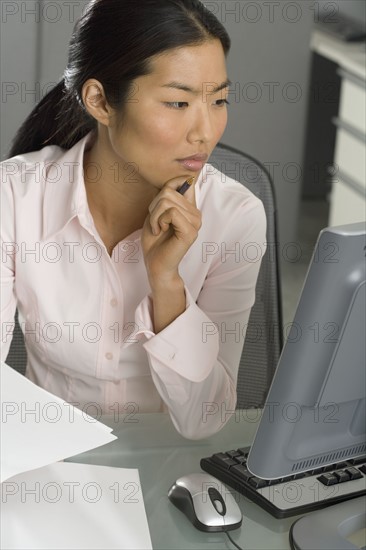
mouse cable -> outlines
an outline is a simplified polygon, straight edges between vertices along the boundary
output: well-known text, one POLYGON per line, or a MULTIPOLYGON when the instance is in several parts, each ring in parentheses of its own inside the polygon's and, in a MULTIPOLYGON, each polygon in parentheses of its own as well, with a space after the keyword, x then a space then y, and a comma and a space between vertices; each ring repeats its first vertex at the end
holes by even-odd
POLYGON ((224 531, 233 545, 239 550, 243 550, 232 538, 227 530, 224 531))
POLYGON ((223 520, 225 529, 224 530, 225 534, 226 534, 233 545, 239 550, 243 550, 232 538, 227 529, 225 520, 225 516, 223 514, 223 520))

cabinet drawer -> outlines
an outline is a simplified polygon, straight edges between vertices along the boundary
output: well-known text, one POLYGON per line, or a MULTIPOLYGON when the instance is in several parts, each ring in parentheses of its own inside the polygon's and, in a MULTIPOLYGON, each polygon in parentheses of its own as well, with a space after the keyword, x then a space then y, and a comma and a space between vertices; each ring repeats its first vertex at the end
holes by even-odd
POLYGON ((329 226, 333 226, 358 222, 362 221, 366 221, 366 203, 365 194, 364 196, 353 189, 339 178, 338 181, 334 181, 332 186, 330 210, 329 215, 329 226))
POLYGON ((366 134, 366 93, 365 84, 362 86, 346 78, 343 78, 341 88, 339 114, 339 118, 364 134, 366 134))
POLYGON ((334 162, 335 163, 334 170, 335 176, 337 173, 337 168, 342 172, 350 176, 357 183, 362 187, 366 189, 366 144, 356 137, 352 135, 347 131, 341 128, 338 128, 336 139, 334 162))

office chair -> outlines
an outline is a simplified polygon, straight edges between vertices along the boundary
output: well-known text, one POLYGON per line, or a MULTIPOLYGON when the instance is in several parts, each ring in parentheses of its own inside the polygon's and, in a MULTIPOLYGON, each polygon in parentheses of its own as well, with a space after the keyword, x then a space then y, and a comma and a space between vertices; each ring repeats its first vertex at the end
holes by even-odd
POLYGON ((221 172, 243 184, 263 202, 267 218, 267 227, 266 240, 269 244, 261 264, 256 287, 256 299, 251 311, 239 367, 237 386, 237 408, 263 407, 283 345, 282 320, 282 305, 278 255, 277 248, 277 216, 273 183, 270 175, 264 166, 254 158, 220 142, 210 156, 209 163, 221 172))
MULTIPOLYGON (((263 407, 283 344, 282 333, 282 306, 280 290, 279 264, 277 252, 277 233, 275 200, 272 180, 264 166, 250 156, 223 144, 219 143, 214 150, 209 160, 210 164, 220 171, 243 184, 263 202, 267 218, 267 242, 271 244, 263 257, 256 288, 256 300, 250 315, 246 336, 240 361, 237 388, 237 408, 263 407)), ((23 335, 18 320, 18 311, 16 311, 13 337, 8 356, 6 362, 20 373, 25 374, 27 358, 23 335)))
POLYGON ((12 341, 9 350, 7 358, 5 360, 6 363, 20 373, 24 375, 26 367, 27 359, 27 354, 24 341, 24 337, 21 329, 19 324, 18 315, 18 310, 16 309, 14 320, 15 323, 13 333, 12 341))

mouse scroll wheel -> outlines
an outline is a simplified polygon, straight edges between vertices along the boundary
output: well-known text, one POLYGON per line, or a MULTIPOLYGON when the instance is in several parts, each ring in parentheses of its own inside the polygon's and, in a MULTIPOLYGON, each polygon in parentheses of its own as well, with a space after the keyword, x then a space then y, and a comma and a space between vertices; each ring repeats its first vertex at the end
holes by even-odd
POLYGON ((226 506, 222 496, 218 490, 212 487, 211 486, 208 490, 208 492, 209 496, 212 503, 218 513, 223 516, 226 514, 226 506))

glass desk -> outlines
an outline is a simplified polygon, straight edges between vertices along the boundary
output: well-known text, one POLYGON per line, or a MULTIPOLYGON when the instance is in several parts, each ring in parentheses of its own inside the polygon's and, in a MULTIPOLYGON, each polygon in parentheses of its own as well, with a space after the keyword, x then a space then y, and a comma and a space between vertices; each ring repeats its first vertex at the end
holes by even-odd
MULTIPOLYGON (((224 533, 205 533, 198 530, 191 524, 184 514, 171 503, 167 496, 169 489, 176 479, 186 474, 200 472, 200 459, 217 452, 233 449, 251 444, 262 411, 254 410, 238 410, 220 432, 208 438, 200 440, 187 440, 177 432, 168 415, 163 413, 131 414, 104 416, 97 419, 113 428, 113 433, 119 438, 107 445, 70 458, 66 461, 104 465, 127 468, 138 468, 139 472, 151 537, 154 550, 198 549, 236 550, 224 533)), ((237 501, 243 513, 243 522, 241 528, 230 532, 233 539, 245 550, 289 550, 288 533, 291 525, 299 516, 278 520, 242 495, 238 495, 237 501)))

